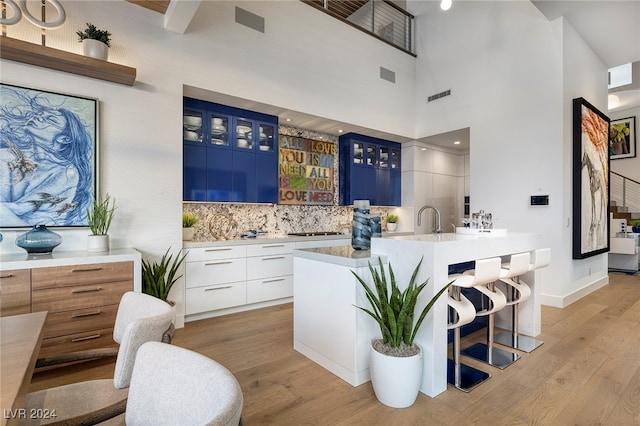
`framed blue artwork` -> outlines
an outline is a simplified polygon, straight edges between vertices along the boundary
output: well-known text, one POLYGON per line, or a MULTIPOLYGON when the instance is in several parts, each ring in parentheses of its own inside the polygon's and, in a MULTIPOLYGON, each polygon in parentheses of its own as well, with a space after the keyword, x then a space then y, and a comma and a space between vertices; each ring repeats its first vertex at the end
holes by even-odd
POLYGON ((20 228, 44 225, 55 227, 88 227, 87 210, 93 202, 97 188, 97 147, 98 99, 87 98, 27 88, 0 83, 0 228, 20 228))

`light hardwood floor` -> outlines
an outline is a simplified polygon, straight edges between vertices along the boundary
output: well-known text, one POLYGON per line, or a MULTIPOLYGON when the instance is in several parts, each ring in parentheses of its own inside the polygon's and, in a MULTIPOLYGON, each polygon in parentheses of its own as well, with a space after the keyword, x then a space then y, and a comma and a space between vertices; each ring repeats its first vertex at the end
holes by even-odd
MULTIPOLYGON (((542 346, 502 371, 463 357, 466 363, 491 372, 493 377, 467 395, 453 388, 433 399, 420 394, 414 406, 406 409, 391 409, 377 402, 369 383, 354 388, 292 349, 292 304, 285 305, 189 323, 177 332, 174 344, 200 352, 220 362, 235 374, 244 392, 244 417, 247 425, 594 425, 640 425, 640 277, 611 273, 608 285, 564 309, 543 307, 542 346)), ((112 377, 113 364, 101 361, 35 374, 30 391, 80 380, 112 377)), ((463 338, 463 346, 483 338, 483 332, 463 338)))

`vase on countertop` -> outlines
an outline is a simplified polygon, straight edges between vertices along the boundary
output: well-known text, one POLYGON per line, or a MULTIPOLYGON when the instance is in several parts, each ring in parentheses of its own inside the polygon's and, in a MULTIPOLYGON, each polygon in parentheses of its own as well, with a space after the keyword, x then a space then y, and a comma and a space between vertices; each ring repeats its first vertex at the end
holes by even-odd
POLYGON ((371 246, 371 234, 369 202, 368 200, 354 200, 354 214, 352 224, 352 247, 356 250, 369 250, 371 246))
POLYGON ((46 225, 36 225, 30 230, 18 236, 15 241, 16 245, 26 250, 28 254, 48 254, 52 253, 53 249, 62 243, 62 237, 56 233, 47 229, 46 225))

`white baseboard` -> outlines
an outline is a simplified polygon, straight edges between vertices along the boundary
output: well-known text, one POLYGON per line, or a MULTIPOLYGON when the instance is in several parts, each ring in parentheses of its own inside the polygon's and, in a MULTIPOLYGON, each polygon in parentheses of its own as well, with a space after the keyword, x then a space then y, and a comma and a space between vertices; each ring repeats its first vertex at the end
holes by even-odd
POLYGON ((540 294, 540 301, 542 305, 560 308, 563 308, 571 304, 593 292, 603 287, 609 283, 609 277, 607 275, 567 295, 560 296, 544 294, 540 294))

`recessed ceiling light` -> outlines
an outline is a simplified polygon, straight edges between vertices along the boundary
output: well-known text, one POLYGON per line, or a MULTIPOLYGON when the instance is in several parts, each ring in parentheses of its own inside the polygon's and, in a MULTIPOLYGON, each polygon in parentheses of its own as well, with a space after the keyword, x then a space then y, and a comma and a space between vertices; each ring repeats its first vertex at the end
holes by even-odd
POLYGON ((426 151, 428 149, 426 148, 422 147, 424 148, 419 148, 423 151, 426 151))
POLYGON ((462 143, 459 141, 454 141, 453 144, 455 145, 459 145, 462 143))
POLYGON ((343 130, 341 129, 338 130, 339 133, 343 133, 343 130))
POLYGON ((440 5, 441 9, 445 11, 450 9, 452 5, 452 0, 442 0, 440 5))
POLYGON ((286 118, 286 121, 289 122, 292 120, 290 118, 286 118))
POLYGON ((608 109, 612 109, 617 107, 619 104, 619 98, 617 95, 609 94, 608 97, 608 109))

